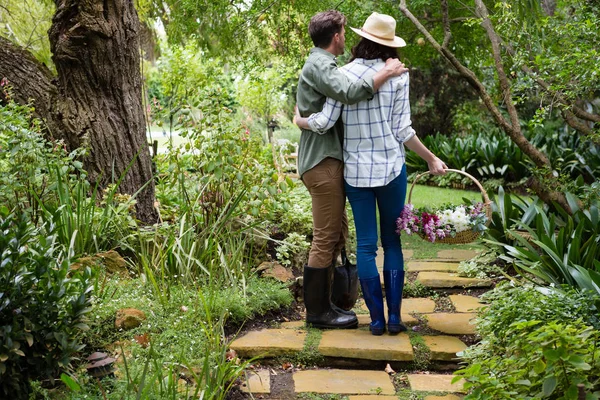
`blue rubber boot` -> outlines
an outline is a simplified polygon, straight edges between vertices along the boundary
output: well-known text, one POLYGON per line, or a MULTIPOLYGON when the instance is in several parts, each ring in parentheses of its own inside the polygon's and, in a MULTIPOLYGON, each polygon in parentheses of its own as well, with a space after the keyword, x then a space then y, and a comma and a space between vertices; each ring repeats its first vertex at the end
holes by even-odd
POLYGON ((385 331, 385 317, 383 303, 383 296, 379 274, 375 277, 366 279, 360 279, 361 288, 365 302, 369 310, 371 319, 370 328, 372 334, 377 336, 382 335, 385 331))
POLYGON ((404 283, 404 271, 400 270, 389 270, 383 272, 387 306, 388 308, 388 329, 390 334, 396 334, 407 330, 406 326, 402 323, 401 316, 401 309, 402 295, 404 283))

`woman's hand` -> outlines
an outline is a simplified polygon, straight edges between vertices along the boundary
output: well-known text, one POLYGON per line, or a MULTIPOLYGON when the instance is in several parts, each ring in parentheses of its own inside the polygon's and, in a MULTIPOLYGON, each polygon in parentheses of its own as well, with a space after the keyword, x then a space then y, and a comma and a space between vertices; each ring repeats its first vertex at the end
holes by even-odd
POLYGON ((433 175, 444 175, 448 172, 446 171, 448 168, 444 162, 437 157, 434 157, 434 159, 428 162, 429 172, 433 175))

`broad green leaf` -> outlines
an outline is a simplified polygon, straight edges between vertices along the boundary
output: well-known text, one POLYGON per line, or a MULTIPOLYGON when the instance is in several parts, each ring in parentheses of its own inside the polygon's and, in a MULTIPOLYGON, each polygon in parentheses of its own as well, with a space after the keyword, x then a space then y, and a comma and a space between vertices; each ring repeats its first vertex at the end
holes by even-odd
POLYGON ((79 384, 70 376, 64 373, 63 372, 60 376, 61 381, 72 391, 77 393, 81 391, 81 388, 79 384))
POLYGON ((551 375, 544 380, 542 387, 542 393, 544 397, 549 397, 554 391, 556 389, 557 383, 556 377, 553 375, 551 375))

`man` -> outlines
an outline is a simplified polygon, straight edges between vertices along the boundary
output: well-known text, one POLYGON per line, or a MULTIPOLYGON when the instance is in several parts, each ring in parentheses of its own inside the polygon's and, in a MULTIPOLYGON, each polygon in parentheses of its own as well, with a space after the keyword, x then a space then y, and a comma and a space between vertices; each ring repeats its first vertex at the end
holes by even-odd
MULTIPOLYGON (((331 268, 335 268, 337 257, 345 244, 348 228, 345 207, 342 154, 342 126, 338 123, 333 129, 322 135, 306 130, 302 130, 299 147, 298 167, 300 176, 312 198, 313 226, 313 240, 308 262, 304 269, 304 298, 307 324, 319 328, 355 328, 358 323, 356 316, 353 312, 346 312, 331 304, 331 268)), ((297 94, 297 105, 299 114, 304 117, 320 111, 327 96, 346 104, 354 104, 362 100, 370 98, 387 79, 408 71, 398 59, 389 59, 384 68, 370 79, 351 82, 342 72, 338 71, 335 57, 344 54, 346 17, 338 11, 332 10, 314 15, 309 24, 309 33, 315 46, 311 51, 300 75, 297 94)))

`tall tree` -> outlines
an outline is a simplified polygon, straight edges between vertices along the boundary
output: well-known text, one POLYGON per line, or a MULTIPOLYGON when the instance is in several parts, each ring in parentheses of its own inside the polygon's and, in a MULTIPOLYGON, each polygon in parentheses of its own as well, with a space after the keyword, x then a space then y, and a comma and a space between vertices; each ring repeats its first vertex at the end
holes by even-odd
POLYGON ((150 224, 158 219, 154 204, 154 188, 149 150, 146 139, 145 116, 142 103, 142 83, 140 65, 139 39, 140 23, 132 0, 55 0, 56 8, 49 34, 52 56, 57 72, 55 76, 27 52, 5 39, 0 38, 0 76, 7 78, 14 88, 16 99, 23 102, 32 99, 38 116, 44 119, 52 135, 65 141, 69 149, 83 147, 87 149, 87 155, 83 161, 91 183, 102 188, 124 176, 118 191, 131 194, 140 191, 137 197, 137 217, 150 224))
MULTIPOLYGON (((529 80, 534 82, 553 99, 553 105, 561 109, 564 121, 581 134, 589 137, 593 140, 598 140, 598 134, 593 124, 600 122, 600 114, 586 111, 579 107, 576 96, 585 92, 585 83, 580 82, 578 88, 570 90, 566 85, 551 85, 543 79, 543 70, 540 65, 536 70, 529 66, 532 62, 518 62, 511 59, 516 53, 509 42, 498 33, 483 0, 475 0, 475 16, 488 40, 486 47, 489 51, 490 62, 495 68, 495 84, 499 89, 499 99, 495 99, 489 89, 473 70, 460 60, 453 51, 451 45, 453 38, 448 0, 440 0, 441 19, 439 21, 443 37, 440 43, 418 18, 408 9, 406 0, 400 0, 400 10, 414 25, 439 54, 459 72, 476 91, 496 122, 511 139, 533 162, 540 171, 529 180, 531 187, 537 195, 547 203, 556 202, 569 211, 570 207, 555 178, 552 160, 528 141, 522 131, 520 114, 516 104, 510 69, 513 77, 517 76, 513 69, 519 67, 529 80)), ((479 51, 478 56, 487 53, 479 51)), ((593 41, 598 40, 591 36, 593 41)), ((564 70, 565 75, 569 72, 564 70)))

